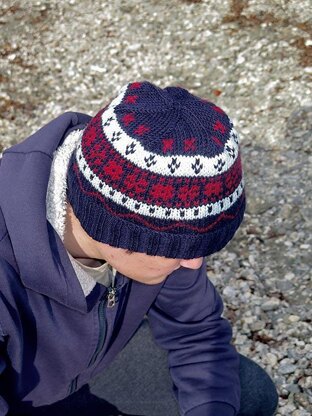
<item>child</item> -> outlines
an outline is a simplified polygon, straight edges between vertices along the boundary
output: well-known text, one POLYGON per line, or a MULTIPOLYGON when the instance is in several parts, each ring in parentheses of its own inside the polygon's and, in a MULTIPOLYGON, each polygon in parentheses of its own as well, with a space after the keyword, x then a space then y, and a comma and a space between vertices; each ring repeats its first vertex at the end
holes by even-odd
POLYGON ((206 274, 205 257, 222 249, 232 238, 243 218, 245 206, 244 184, 237 133, 228 117, 220 108, 177 87, 159 88, 148 82, 135 82, 125 86, 114 100, 93 118, 80 113, 65 113, 22 142, 4 151, 0 171, 0 414, 109 414, 113 411, 145 414, 149 416, 178 414, 168 389, 154 381, 158 374, 162 374, 165 385, 169 384, 163 369, 163 359, 149 337, 144 320, 146 315, 157 343, 168 352, 168 365, 180 414, 190 416, 228 416, 239 415, 272 415, 276 406, 276 392, 270 379, 258 366, 238 354, 231 344, 232 333, 229 323, 221 316, 223 309, 222 301, 206 274), (143 397, 130 401, 141 388, 127 368, 136 368, 144 374, 143 397), (101 396, 112 403, 94 399, 87 385, 107 384, 101 396), (104 378, 113 371, 107 368, 111 362, 116 374, 123 374, 118 380, 104 378), (132 355, 117 355, 133 337, 124 351, 132 351, 132 355), (164 391, 161 402, 156 404, 157 390, 164 391), (156 372, 156 377, 145 374, 148 368, 156 372), (154 387, 149 398, 148 384, 154 387))

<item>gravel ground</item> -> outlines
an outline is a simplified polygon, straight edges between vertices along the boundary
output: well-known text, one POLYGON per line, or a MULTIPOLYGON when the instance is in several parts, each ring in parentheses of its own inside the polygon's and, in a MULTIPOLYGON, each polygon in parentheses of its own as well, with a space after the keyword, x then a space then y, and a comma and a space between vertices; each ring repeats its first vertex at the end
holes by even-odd
POLYGON ((0 151, 25 137, 64 111, 73 110, 94 114, 128 81, 147 79, 161 86, 181 85, 221 106, 230 114, 240 132, 245 172, 248 206, 244 223, 234 239, 224 250, 208 259, 208 274, 223 295, 226 317, 232 322, 237 349, 263 366, 276 382, 280 396, 278 415, 308 416, 312 414, 311 244, 312 171, 311 167, 312 105, 311 93, 312 55, 312 7, 309 0, 281 0, 167 1, 137 0, 112 2, 95 0, 43 1, 0 1, 1 48, 0 99, 0 151))

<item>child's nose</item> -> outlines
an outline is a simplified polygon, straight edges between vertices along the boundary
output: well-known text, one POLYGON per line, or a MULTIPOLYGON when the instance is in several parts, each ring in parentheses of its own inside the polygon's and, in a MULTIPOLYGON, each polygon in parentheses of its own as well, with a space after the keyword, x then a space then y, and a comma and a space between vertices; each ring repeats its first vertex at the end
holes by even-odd
POLYGON ((180 265, 184 267, 192 269, 196 269, 200 268, 203 262, 203 257, 199 257, 201 258, 189 259, 185 259, 181 260, 180 265))

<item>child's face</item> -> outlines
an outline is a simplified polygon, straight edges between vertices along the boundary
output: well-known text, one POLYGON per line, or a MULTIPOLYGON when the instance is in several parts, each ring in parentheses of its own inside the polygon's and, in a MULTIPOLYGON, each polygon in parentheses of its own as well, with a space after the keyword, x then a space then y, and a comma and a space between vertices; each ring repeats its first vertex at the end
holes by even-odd
POLYGON ((74 214, 69 202, 67 205, 67 214, 65 238, 65 245, 69 252, 75 257, 81 257, 105 260, 114 268, 121 273, 130 278, 145 284, 157 284, 161 282, 171 273, 182 266, 187 268, 194 269, 200 268, 203 262, 203 257, 188 260, 168 258, 160 256, 152 256, 144 253, 130 252, 125 249, 113 247, 107 244, 99 242, 93 239, 85 232, 77 218, 74 214))
POLYGON ((116 248, 103 243, 96 242, 98 252, 100 256, 99 258, 106 260, 111 266, 121 273, 130 278, 145 284, 157 284, 161 282, 171 273, 182 266, 187 268, 194 269, 200 268, 203 262, 203 257, 188 260, 180 259, 175 259, 158 256, 152 256, 144 253, 132 252, 130 253, 128 250, 120 248, 116 248))

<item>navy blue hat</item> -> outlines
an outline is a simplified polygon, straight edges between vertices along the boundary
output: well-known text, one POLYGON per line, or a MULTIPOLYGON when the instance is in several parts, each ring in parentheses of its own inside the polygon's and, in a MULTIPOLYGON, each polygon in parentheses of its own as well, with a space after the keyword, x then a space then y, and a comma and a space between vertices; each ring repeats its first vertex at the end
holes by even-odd
POLYGON ((216 105, 193 95, 183 88, 177 87, 160 88, 148 82, 134 82, 123 87, 117 97, 90 121, 82 134, 81 142, 72 156, 68 173, 68 199, 84 230, 94 239, 112 246, 152 255, 188 259, 206 256, 222 249, 232 238, 243 218, 245 206, 244 184, 238 136, 229 117, 216 105))

